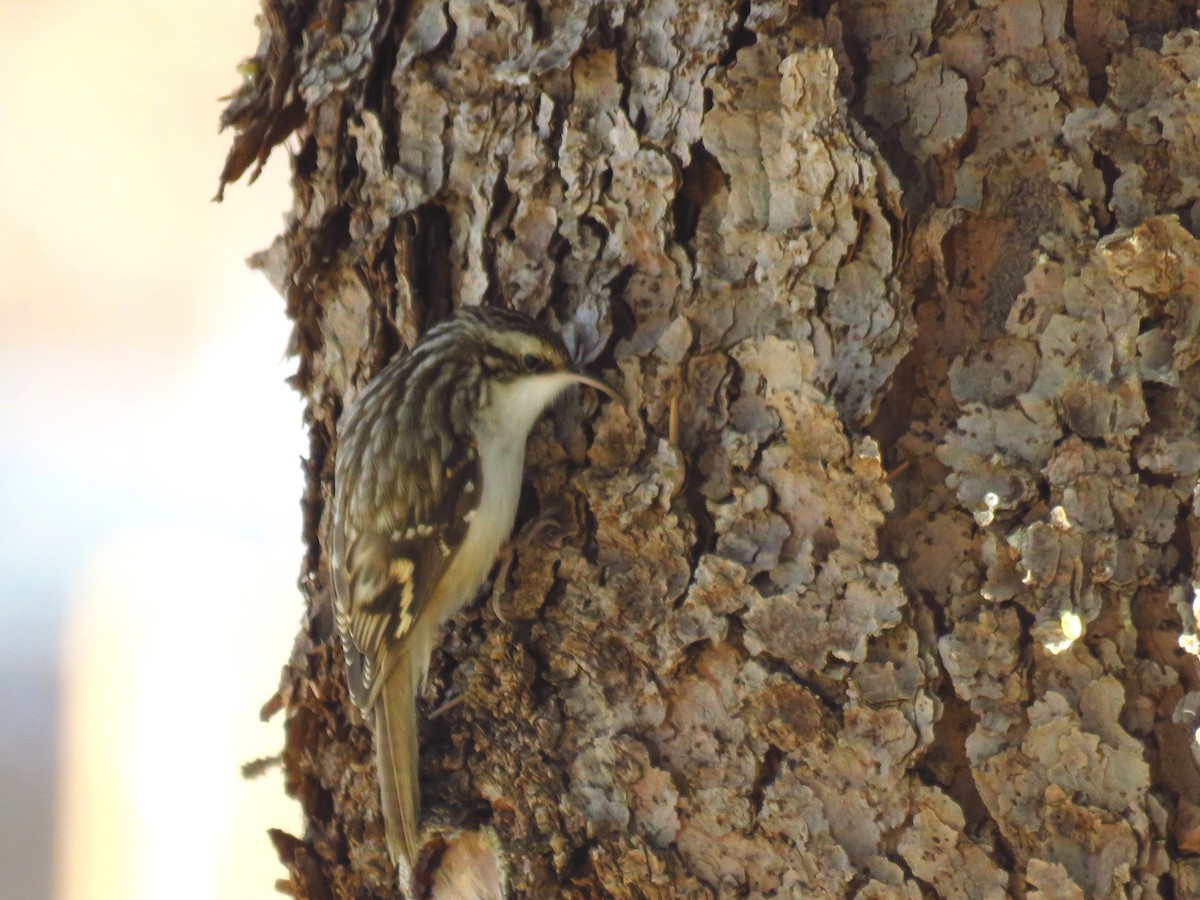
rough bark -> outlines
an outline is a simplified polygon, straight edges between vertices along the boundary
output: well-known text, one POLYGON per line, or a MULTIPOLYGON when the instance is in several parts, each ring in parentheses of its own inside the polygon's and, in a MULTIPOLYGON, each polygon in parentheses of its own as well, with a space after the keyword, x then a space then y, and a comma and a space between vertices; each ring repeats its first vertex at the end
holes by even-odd
POLYGON ((1200 774, 1194 728, 1200 697, 1195 604, 1200 404, 1200 42, 1190 3, 1083 0, 773 2, 569 0, 511 5, 470 0, 264 0, 262 43, 223 119, 237 131, 221 184, 235 179, 292 134, 295 205, 284 235, 257 259, 287 299, 311 439, 305 511, 307 617, 270 712, 284 710, 286 783, 304 807, 304 835, 273 834, 294 897, 390 897, 368 732, 348 702, 330 622, 325 542, 338 411, 373 372, 455 305, 500 302, 555 321, 578 356, 623 388, 630 405, 567 404, 534 430, 520 532, 487 597, 449 631, 433 667, 426 708, 461 699, 423 730, 424 816, 499 856, 511 896, 1147 897, 1200 895, 1200 774))

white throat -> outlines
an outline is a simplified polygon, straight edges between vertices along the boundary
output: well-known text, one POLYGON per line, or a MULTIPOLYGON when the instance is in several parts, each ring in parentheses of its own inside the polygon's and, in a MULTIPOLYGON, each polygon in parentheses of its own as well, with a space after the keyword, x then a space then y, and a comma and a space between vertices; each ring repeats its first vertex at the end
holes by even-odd
POLYGON ((549 405, 569 386, 578 380, 570 373, 555 372, 521 377, 510 382, 492 385, 489 398, 481 398, 486 404, 476 427, 476 437, 481 446, 488 440, 515 440, 523 447, 533 425, 549 405))

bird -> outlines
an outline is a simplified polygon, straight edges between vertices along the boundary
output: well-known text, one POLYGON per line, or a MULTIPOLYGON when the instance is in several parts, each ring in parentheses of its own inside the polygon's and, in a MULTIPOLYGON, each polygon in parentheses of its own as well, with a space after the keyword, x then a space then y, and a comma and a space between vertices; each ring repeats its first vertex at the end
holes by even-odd
POLYGON ((553 401, 574 384, 590 387, 621 402, 620 394, 604 382, 575 368, 560 336, 522 312, 476 305, 431 328, 408 352, 391 359, 346 408, 338 420, 330 556, 335 619, 342 645, 349 694, 373 730, 387 849, 402 878, 411 876, 420 847, 417 706, 440 626, 477 596, 514 525, 523 478, 527 437, 535 422, 553 401))

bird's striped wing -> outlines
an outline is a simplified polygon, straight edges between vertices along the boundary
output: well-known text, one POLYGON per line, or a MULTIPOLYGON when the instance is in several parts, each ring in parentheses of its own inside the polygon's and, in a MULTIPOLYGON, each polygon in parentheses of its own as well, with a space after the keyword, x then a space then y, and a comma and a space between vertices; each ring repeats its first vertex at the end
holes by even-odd
POLYGON ((353 498, 354 485, 338 485, 331 555, 337 624, 342 636, 352 697, 364 712, 369 710, 377 693, 380 679, 405 652, 404 644, 429 603, 434 590, 464 538, 482 487, 478 455, 467 439, 456 440, 436 466, 430 459, 420 479, 426 489, 417 495, 402 485, 353 498), (357 502, 360 506, 352 512, 350 503, 357 502))

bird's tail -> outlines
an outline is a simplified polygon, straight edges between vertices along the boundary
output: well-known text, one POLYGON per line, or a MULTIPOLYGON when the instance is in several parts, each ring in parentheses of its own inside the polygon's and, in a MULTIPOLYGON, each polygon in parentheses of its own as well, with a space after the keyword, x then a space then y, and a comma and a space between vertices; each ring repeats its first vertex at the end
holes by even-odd
POLYGON ((410 877, 417 852, 419 827, 418 738, 416 715, 416 699, 417 685, 412 668, 405 660, 388 672, 374 707, 376 756, 386 840, 389 852, 403 879, 410 877))

